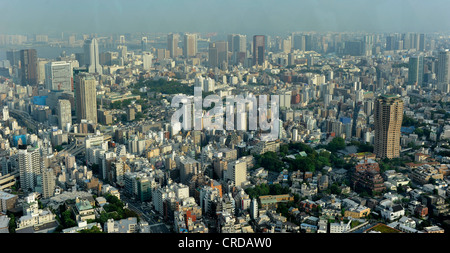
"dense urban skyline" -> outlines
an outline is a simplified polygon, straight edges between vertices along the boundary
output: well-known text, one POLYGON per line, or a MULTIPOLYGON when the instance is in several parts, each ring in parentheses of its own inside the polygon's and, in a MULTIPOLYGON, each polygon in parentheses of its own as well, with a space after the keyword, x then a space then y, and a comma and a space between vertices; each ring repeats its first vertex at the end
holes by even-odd
MULTIPOLYGON (((0 234, 57 233, 130 233, 144 241, 124 241, 123 245, 163 246, 164 250, 243 248, 273 249, 316 246, 333 236, 337 243, 328 243, 334 249, 356 249, 354 237, 348 248, 337 234, 408 234, 407 239, 432 238, 418 234, 434 234, 433 240, 450 232, 450 19, 446 12, 450 4, 439 0, 429 1, 307 0, 303 1, 243 0, 169 0, 153 1, 83 0, 70 2, 25 0, 9 2, 0 0, 0 91, 0 234), (179 235, 159 238, 160 233, 179 235)), ((91 240, 102 247, 122 243, 108 238, 106 243, 91 240)), ((403 251, 406 244, 391 236, 403 251)), ((381 247, 393 250, 392 245, 381 243, 381 247)))
POLYGON ((446 11, 450 7, 448 2, 442 0, 424 1, 413 0, 409 1, 359 1, 353 0, 335 1, 329 0, 309 1, 291 1, 252 0, 240 1, 236 0, 218 1, 197 0, 193 1, 145 1, 141 0, 131 1, 78 1, 74 2, 64 1, 23 1, 0 1, 0 8, 7 11, 0 18, 0 22, 5 25, 0 26, 0 33, 40 33, 63 32, 107 33, 116 32, 227 32, 250 33, 265 33, 301 31, 332 31, 401 32, 405 31, 418 32, 444 32, 450 29, 450 21, 446 11))

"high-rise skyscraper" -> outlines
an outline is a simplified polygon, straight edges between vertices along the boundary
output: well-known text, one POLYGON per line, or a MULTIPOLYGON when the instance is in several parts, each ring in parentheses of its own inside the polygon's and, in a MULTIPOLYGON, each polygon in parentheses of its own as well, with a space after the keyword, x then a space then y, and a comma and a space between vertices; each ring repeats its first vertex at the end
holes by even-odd
POLYGON ((99 55, 98 44, 97 39, 93 38, 85 40, 84 47, 84 62, 87 68, 89 73, 93 73, 102 74, 102 67, 100 64, 99 55))
POLYGON ((424 71, 423 56, 421 55, 414 55, 416 56, 411 56, 409 59, 408 83, 409 84, 415 85, 413 84, 421 85, 423 81, 424 71))
POLYGON ((419 37, 419 51, 424 51, 425 49, 426 42, 425 39, 425 34, 420 34, 419 37))
POLYGON ((438 89, 442 91, 443 92, 449 92, 450 90, 449 86, 450 80, 450 52, 447 48, 446 50, 440 51, 438 55, 438 63, 436 73, 437 71, 437 81, 438 89))
POLYGON ((94 77, 90 74, 85 73, 81 73, 76 76, 75 81, 75 94, 76 108, 77 122, 81 122, 82 119, 90 120, 94 123, 97 123, 97 112, 96 89, 96 81, 94 77))
POLYGON ((37 178, 38 175, 41 175, 42 169, 41 162, 40 151, 38 147, 31 147, 27 148, 26 146, 19 147, 18 157, 18 161, 20 177, 20 183, 22 190, 27 192, 30 191, 34 191, 35 186, 38 185, 37 178))
POLYGON ((149 52, 143 52, 142 56, 143 64, 143 69, 145 70, 149 70, 152 66, 153 55, 149 52))
POLYGON ((398 47, 398 36, 394 34, 395 35, 388 35, 386 38, 386 50, 389 51, 400 49, 398 47))
POLYGON ((263 65, 265 58, 265 36, 263 35, 254 35, 253 40, 253 65, 263 65))
POLYGON ((69 100, 63 99, 59 99, 58 102, 57 110, 58 118, 58 125, 59 129, 61 129, 65 131, 69 131, 71 124, 72 126, 72 121, 71 104, 69 100))
POLYGON ((240 63, 244 64, 245 60, 247 57, 247 44, 246 46, 247 40, 246 35, 236 34, 229 34, 227 38, 228 38, 228 51, 232 53, 231 56, 231 62, 234 64, 240 63))
POLYGON ((240 160, 236 160, 229 163, 228 162, 227 175, 227 179, 232 181, 236 187, 242 187, 242 185, 246 180, 247 166, 246 162, 240 160))
POLYGON ((42 197, 45 198, 49 198, 54 196, 55 189, 56 183, 56 177, 53 169, 52 168, 48 168, 42 171, 42 197))
POLYGON ((403 101, 399 95, 381 95, 375 100, 374 109, 374 123, 375 125, 374 152, 378 158, 394 158, 400 156, 400 144, 401 128, 403 117, 403 101))
POLYGON ((183 54, 185 58, 187 58, 195 56, 197 53, 197 39, 196 34, 192 34, 186 33, 184 36, 184 41, 183 54))
POLYGON ((236 34, 229 34, 228 37, 228 51, 233 53, 236 52, 246 52, 246 35, 236 34))
POLYGON ((306 34, 305 37, 305 51, 313 51, 314 49, 313 41, 314 39, 312 34, 306 34))
POLYGON ((177 57, 178 55, 178 48, 179 38, 179 34, 176 34, 172 33, 167 36, 168 43, 167 41, 167 50, 169 50, 170 56, 173 59, 177 57))
POLYGON ((20 51, 12 49, 10 51, 9 49, 6 53, 7 60, 8 60, 11 66, 17 66, 19 65, 20 57, 20 51))
POLYGON ((296 49, 303 51, 305 51, 305 35, 299 34, 297 34, 293 36, 293 48, 296 49))
POLYGON ((142 37, 141 40, 141 50, 143 51, 147 51, 148 41, 147 37, 142 37))
POLYGON ((374 35, 365 35, 363 38, 363 55, 368 56, 372 55, 372 51, 374 44, 374 35))
POLYGON ((224 41, 220 41, 216 42, 213 42, 209 44, 208 58, 209 67, 213 68, 217 67, 223 70, 226 69, 228 62, 228 42, 224 41))
POLYGON ((21 71, 20 70, 21 77, 20 75, 22 85, 37 85, 38 83, 37 59, 37 53, 35 49, 25 49, 20 51, 21 71))
POLYGON ((46 89, 53 90, 73 91, 73 75, 72 68, 70 63, 65 61, 56 61, 54 62, 50 62, 45 65, 45 85, 46 89))

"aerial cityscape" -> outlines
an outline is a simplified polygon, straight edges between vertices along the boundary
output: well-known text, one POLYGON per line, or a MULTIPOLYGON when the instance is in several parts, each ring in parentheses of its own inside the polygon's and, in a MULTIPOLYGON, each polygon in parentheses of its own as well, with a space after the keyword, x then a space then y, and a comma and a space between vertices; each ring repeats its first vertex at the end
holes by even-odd
MULTIPOLYGON (((400 30, 387 30, 324 31, 320 29, 241 31, 234 25, 235 32, 196 29, 153 31, 118 30, 78 31, 73 29, 45 31, 33 27, 28 31, 16 31, 12 19, 0 32, 0 233, 147 233, 312 234, 449 233, 450 227, 450 32, 407 28, 400 30)), ((214 243, 198 245, 185 239, 178 247, 213 247, 214 243)), ((240 243, 230 239, 227 243, 240 243)))

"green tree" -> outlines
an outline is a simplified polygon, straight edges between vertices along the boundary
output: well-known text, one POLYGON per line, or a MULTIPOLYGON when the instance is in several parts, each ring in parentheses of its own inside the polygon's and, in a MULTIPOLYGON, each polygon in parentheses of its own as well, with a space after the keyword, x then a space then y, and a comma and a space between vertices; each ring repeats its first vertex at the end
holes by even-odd
POLYGON ((57 145, 56 147, 55 145, 55 149, 58 153, 59 152, 64 149, 61 145, 57 145))
POLYGON ((9 222, 8 227, 10 233, 15 233, 16 231, 16 219, 14 215, 13 214, 9 214, 8 217, 10 218, 9 222))
POLYGON ((289 145, 285 144, 281 145, 280 146, 280 151, 279 151, 282 155, 283 153, 283 156, 287 155, 289 152, 289 145))
POLYGON ((336 183, 333 183, 330 187, 330 192, 333 194, 337 195, 341 194, 342 191, 338 184, 339 183, 334 182, 336 183))
POLYGON ((284 169, 284 164, 280 159, 276 152, 269 151, 259 156, 255 154, 256 166, 261 166, 270 171, 275 171, 280 172, 284 169))
POLYGON ((64 228, 68 228, 77 226, 77 223, 72 218, 72 213, 70 209, 69 209, 65 211, 61 214, 61 220, 63 223, 64 228))
POLYGON ((339 137, 335 137, 330 141, 326 147, 329 150, 333 152, 337 152, 337 151, 345 148, 346 147, 345 140, 343 138, 339 137))

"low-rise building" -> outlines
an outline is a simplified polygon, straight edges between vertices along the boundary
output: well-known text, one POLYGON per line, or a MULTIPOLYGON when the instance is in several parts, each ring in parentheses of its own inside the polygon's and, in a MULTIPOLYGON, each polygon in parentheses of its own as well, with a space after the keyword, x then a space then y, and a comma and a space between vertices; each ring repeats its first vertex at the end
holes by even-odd
POLYGON ((94 208, 89 201, 85 199, 81 199, 77 198, 76 201, 75 205, 73 210, 77 221, 81 221, 94 220, 95 218, 95 212, 94 208))
POLYGON ((18 198, 18 196, 16 195, 1 191, 0 192, 0 212, 4 212, 5 213, 9 210, 13 209, 16 205, 18 198))
POLYGON ((16 223, 17 228, 16 229, 17 233, 28 231, 27 228, 32 228, 29 232, 37 232, 35 231, 48 232, 53 231, 57 226, 55 217, 57 216, 48 209, 39 209, 36 193, 32 193, 25 198, 25 203, 23 203, 23 213, 24 215, 19 218, 16 223))
POLYGON ((338 222, 330 223, 330 233, 344 233, 349 230, 350 230, 351 226, 350 228, 351 221, 348 221, 348 223, 344 223, 343 221, 338 222))
POLYGON ((431 179, 443 179, 443 174, 439 172, 439 170, 432 166, 428 165, 424 165, 422 166, 412 170, 411 175, 412 180, 420 184, 427 184, 430 180, 431 179))
POLYGON ((9 224, 10 218, 8 216, 4 215, 0 215, 0 234, 5 233, 9 233, 9 224))
POLYGON ((108 219, 108 220, 104 225, 104 229, 105 233, 148 233, 149 231, 148 227, 148 223, 142 224, 138 222, 136 217, 129 217, 129 218, 116 221, 112 219, 108 219))
POLYGON ((278 204, 279 203, 283 203, 291 201, 295 200, 294 199, 294 197, 292 195, 288 194, 285 194, 281 195, 269 195, 261 196, 259 197, 261 205, 261 208, 276 208, 278 204))
POLYGON ((426 227, 423 229, 425 232, 426 233, 443 233, 445 232, 444 229, 438 226, 428 226, 430 227, 426 227))
POLYGON ((405 211, 403 207, 400 205, 393 205, 381 210, 381 216, 386 219, 390 221, 396 220, 397 219, 404 215, 405 215, 405 211))
POLYGON ((62 230, 62 233, 77 233, 83 230, 91 229, 95 226, 99 228, 100 231, 102 231, 101 224, 96 222, 87 224, 87 221, 79 221, 77 226, 75 227, 67 228, 62 230))
POLYGON ((366 217, 370 214, 371 209, 365 206, 359 205, 356 207, 352 207, 347 210, 345 210, 344 215, 345 217, 349 217, 357 219, 361 218, 366 217))

